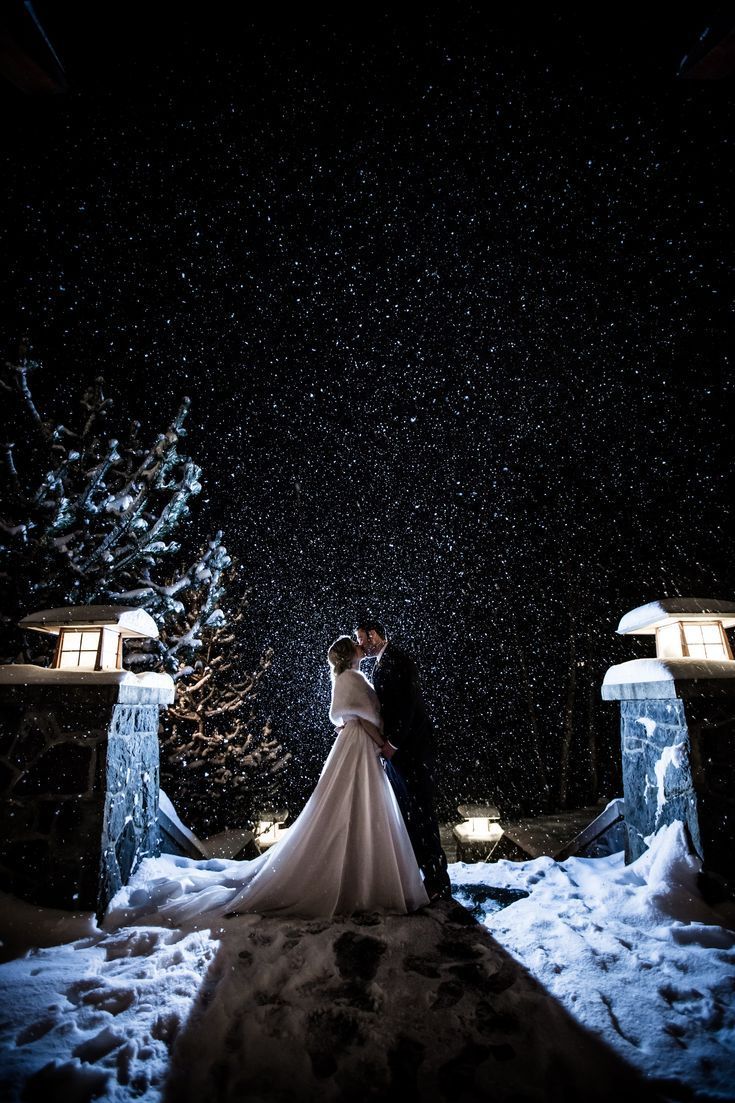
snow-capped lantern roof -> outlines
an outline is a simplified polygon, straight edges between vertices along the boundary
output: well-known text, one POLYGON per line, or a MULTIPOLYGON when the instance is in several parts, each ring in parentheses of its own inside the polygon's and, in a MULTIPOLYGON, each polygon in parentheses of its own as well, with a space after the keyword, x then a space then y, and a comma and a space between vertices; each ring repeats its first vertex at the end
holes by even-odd
POLYGON ((661 599, 633 609, 622 617, 617 629, 618 634, 655 635, 657 630, 682 621, 691 622, 721 623, 724 628, 735 626, 735 603, 716 599, 674 597, 661 599))
POLYGON ((159 632, 155 621, 145 610, 135 607, 116 605, 85 605, 42 610, 28 615, 19 622, 20 627, 27 629, 58 635, 62 628, 74 628, 78 629, 103 627, 111 629, 124 638, 158 638, 159 632))
POLYGON ((170 704, 175 698, 175 686, 170 674, 148 671, 138 674, 123 667, 123 642, 125 638, 157 638, 159 634, 157 625, 151 616, 142 608, 120 605, 84 605, 41 610, 28 615, 18 623, 22 628, 58 636, 51 666, 40 666, 32 664, 8 664, 0 666, 0 685, 118 685, 121 701, 140 704, 145 696, 146 703, 170 704))
POLYGON ((704 693, 732 692, 735 679, 735 665, 730 645, 724 630, 735 625, 735 603, 714 599, 676 597, 662 599, 634 609, 622 617, 617 630, 619 634, 656 636, 656 657, 636 659, 613 666, 607 671, 602 688, 603 699, 659 699, 704 693))

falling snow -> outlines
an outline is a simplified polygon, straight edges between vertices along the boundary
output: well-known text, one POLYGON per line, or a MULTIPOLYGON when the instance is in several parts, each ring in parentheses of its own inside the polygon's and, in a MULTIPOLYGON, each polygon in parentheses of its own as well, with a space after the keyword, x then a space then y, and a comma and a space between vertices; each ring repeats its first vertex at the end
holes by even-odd
POLYGON ((103 372, 121 413, 156 422, 192 394, 188 449, 204 470, 198 533, 220 529, 252 592, 249 629, 254 657, 271 645, 276 653, 264 699, 277 736, 293 754, 282 797, 295 812, 308 795, 328 749, 326 647, 363 610, 378 616, 418 656, 442 751, 440 796, 448 813, 461 798, 493 798, 506 810, 585 800, 618 792, 617 710, 598 698, 604 669, 645 649, 613 635, 624 610, 669 594, 731 596, 732 380, 725 337, 733 135, 717 90, 676 79, 676 65, 692 42, 684 26, 663 28, 618 12, 603 41, 564 16, 497 18, 473 4, 432 8, 417 19, 378 13, 357 31, 344 17, 283 28, 264 15, 235 37, 197 21, 150 29, 151 43, 104 57, 68 37, 73 94, 53 101, 24 101, 10 121, 1 244, 8 344, 27 332, 46 368, 41 387, 64 408, 75 382, 103 372))

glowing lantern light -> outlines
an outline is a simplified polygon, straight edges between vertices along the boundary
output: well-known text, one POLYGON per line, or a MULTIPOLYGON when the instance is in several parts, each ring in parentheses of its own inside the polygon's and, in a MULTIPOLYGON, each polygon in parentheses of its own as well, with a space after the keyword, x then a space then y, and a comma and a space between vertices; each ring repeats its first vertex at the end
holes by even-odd
POLYGON ((466 804, 458 807, 459 814, 464 820, 453 828, 453 834, 457 842, 457 861, 487 861, 505 832, 499 825, 499 812, 494 806, 481 804, 466 804))
POLYGON ((101 606, 90 605, 43 610, 29 615, 19 622, 21 627, 58 636, 52 667, 58 670, 99 672, 122 671, 122 642, 124 638, 157 638, 159 634, 156 623, 148 613, 139 608, 120 606, 101 606))
POLYGON ((735 626, 735 603, 709 599, 681 598, 666 598, 632 610, 622 618, 617 630, 619 634, 642 635, 655 635, 657 659, 690 659, 724 661, 733 661, 733 656, 724 628, 735 626))
POLYGON ((267 849, 281 840, 289 829, 283 826, 288 817, 288 810, 269 811, 263 809, 257 822, 255 832, 255 841, 261 852, 267 849))

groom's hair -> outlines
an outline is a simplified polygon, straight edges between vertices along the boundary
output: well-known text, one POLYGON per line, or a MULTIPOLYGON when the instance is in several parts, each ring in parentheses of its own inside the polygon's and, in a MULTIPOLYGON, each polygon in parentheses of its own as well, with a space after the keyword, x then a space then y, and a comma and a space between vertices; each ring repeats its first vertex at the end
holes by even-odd
POLYGON ((363 630, 367 633, 374 630, 382 639, 386 639, 386 634, 385 629, 382 623, 375 620, 362 620, 355 627, 355 631, 363 630))

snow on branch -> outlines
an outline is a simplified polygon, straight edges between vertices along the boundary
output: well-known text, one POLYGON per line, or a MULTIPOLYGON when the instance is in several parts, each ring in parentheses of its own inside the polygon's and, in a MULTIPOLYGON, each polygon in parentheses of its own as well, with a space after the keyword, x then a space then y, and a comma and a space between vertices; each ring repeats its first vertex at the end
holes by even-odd
POLYGON ((20 633, 16 626, 21 617, 35 609, 67 605, 121 603, 142 606, 158 624, 160 636, 155 640, 128 641, 125 664, 134 671, 166 671, 174 677, 178 697, 163 721, 164 784, 180 811, 205 832, 224 821, 246 823, 256 793, 270 791, 273 777, 288 759, 266 723, 257 724, 254 704, 261 680, 272 663, 272 653, 267 649, 254 666, 245 651, 246 592, 232 593, 236 570, 219 530, 198 548, 175 539, 201 486, 202 469, 180 450, 191 402, 185 396, 165 431, 143 435, 138 420, 114 435, 105 428, 113 406, 100 376, 83 392, 80 429, 43 419, 32 397, 29 375, 41 367, 25 351, 16 364, 6 364, 3 392, 16 396, 23 416, 43 438, 43 448, 31 444, 33 433, 15 437, 16 416, 9 398, 0 414, 6 416, 5 441, 16 440, 24 462, 14 462, 15 444, 5 444, 6 507, 0 522, 0 661, 48 662, 49 644, 37 633, 20 633), (226 779, 237 779, 237 793, 222 793, 226 779), (215 776, 219 790, 213 794, 211 786, 215 776))

